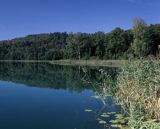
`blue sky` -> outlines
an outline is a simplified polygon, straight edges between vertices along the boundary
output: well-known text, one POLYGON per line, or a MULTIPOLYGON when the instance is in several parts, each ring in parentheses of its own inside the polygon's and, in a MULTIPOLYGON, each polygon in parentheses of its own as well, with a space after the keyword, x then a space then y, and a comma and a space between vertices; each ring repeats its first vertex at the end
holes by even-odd
POLYGON ((149 24, 160 23, 160 16, 158 12, 160 12, 160 0, 0 0, 0 40, 9 39, 24 36, 29 34, 44 33, 48 33, 57 31, 62 32, 66 31, 67 32, 85 32, 90 33, 100 31, 108 32, 112 30, 116 27, 120 27, 124 29, 132 28, 133 20, 136 17, 141 17, 149 24))

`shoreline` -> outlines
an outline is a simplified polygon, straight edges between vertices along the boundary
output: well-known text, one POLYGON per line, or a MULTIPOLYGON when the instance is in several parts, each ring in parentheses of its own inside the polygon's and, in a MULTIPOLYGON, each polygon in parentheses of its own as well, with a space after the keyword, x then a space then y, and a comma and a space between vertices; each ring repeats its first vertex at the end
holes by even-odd
POLYGON ((0 62, 20 62, 33 63, 37 62, 42 63, 47 63, 61 65, 69 65, 74 66, 72 65, 79 66, 104 66, 117 67, 121 66, 128 62, 127 60, 71 60, 67 59, 69 60, 0 60, 0 62))
POLYGON ((126 63, 128 61, 126 60, 57 60, 53 61, 50 61, 51 64, 66 65, 70 65, 85 66, 104 66, 115 67, 119 67, 126 63))

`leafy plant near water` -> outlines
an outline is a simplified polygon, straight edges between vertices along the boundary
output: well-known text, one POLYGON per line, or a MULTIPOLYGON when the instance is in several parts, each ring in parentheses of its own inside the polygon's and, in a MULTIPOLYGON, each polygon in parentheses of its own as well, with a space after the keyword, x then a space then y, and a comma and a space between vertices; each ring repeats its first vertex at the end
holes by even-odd
POLYGON ((124 111, 128 114, 129 118, 129 124, 132 128, 137 129, 159 129, 160 127, 160 122, 159 124, 160 116, 160 63, 157 61, 135 61, 131 62, 127 65, 122 67, 117 78, 117 82, 116 84, 118 89, 117 90, 116 94, 115 94, 119 103, 123 106, 124 111))
MULTIPOLYGON (((109 95, 113 95, 116 99, 117 101, 122 107, 124 111, 124 114, 115 114, 115 120, 111 120, 110 122, 110 126, 113 127, 124 129, 130 129, 128 128, 137 129, 160 129, 160 64, 157 60, 143 61, 145 60, 141 61, 132 61, 127 64, 128 65, 123 66, 119 72, 114 80, 104 71, 102 73, 103 77, 99 83, 94 84, 94 86, 98 84, 100 88, 99 89, 97 93, 98 98, 103 98, 103 100, 109 95)), ((100 120, 99 118, 100 124, 106 124, 106 122, 100 120)), ((102 114, 102 117, 106 115, 102 114)), ((108 113, 107 116, 109 115, 108 113)))
MULTIPOLYGON (((115 83, 116 77, 118 71, 117 67, 115 70, 115 68, 111 68, 107 69, 109 68, 102 69, 104 68, 99 68, 99 73, 97 78, 93 80, 90 75, 86 68, 82 68, 82 69, 85 74, 83 78, 81 80, 86 83, 87 83, 92 86, 95 91, 96 95, 97 96, 91 96, 95 98, 95 97, 99 99, 103 100, 107 99, 105 98, 109 96, 114 96, 117 88, 116 87, 115 83)), ((105 104, 104 100, 103 103, 105 104)))
MULTIPOLYGON (((111 72, 107 72, 107 71, 103 69, 99 69, 99 77, 97 81, 95 82, 91 80, 89 74, 88 74, 86 69, 85 68, 83 69, 84 73, 86 73, 83 79, 83 81, 84 81, 90 84, 95 90, 95 96, 90 96, 93 98, 101 101, 102 102, 102 106, 101 108, 97 110, 88 108, 83 111, 87 112, 91 112, 95 114, 96 118, 98 124, 103 125, 105 129, 112 128, 116 128, 121 127, 122 129, 121 123, 127 123, 125 122, 125 118, 122 114, 118 114, 121 112, 110 112, 106 111, 106 108, 108 108, 107 100, 113 96, 115 95, 116 89, 117 89, 115 84, 116 74, 118 69, 115 69, 117 70, 111 72)), ((117 105, 116 105, 117 107, 119 106, 117 105)))

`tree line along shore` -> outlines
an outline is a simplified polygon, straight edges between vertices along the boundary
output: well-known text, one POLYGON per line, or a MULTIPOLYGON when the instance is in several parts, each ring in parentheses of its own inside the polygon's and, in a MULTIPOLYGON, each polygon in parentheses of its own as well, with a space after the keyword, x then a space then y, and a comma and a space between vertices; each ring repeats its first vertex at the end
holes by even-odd
POLYGON ((134 57, 134 58, 145 57, 143 58, 152 57, 159 57, 160 31, 160 24, 148 25, 146 23, 143 19, 139 18, 135 18, 134 23, 132 28, 128 30, 124 30, 118 27, 108 33, 103 32, 89 33, 80 33, 82 32, 74 33, 58 32, 45 34, 41 34, 29 35, 25 37, 12 39, 13 40, 8 40, 0 41, 0 60, 67 60, 65 59, 74 60, 78 59, 85 60, 109 60, 128 59, 134 57))

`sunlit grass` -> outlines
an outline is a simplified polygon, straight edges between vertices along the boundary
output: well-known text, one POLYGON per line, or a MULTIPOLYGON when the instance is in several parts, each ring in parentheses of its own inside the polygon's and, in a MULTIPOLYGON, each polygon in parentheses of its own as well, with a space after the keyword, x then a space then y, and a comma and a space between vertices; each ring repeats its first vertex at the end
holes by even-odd
POLYGON ((160 116, 160 64, 156 61, 134 61, 129 63, 129 64, 122 67, 120 73, 118 74, 116 86, 117 86, 117 91, 115 95, 116 95, 118 101, 122 106, 125 112, 129 117, 129 125, 134 128, 137 129, 143 128, 146 129, 159 129, 160 127, 160 122, 159 124, 160 116))
MULTIPOLYGON (((132 61, 128 61, 128 63, 123 66, 119 68, 118 68, 116 77, 113 79, 111 75, 110 75, 104 70, 98 70, 102 73, 100 74, 101 82, 97 83, 96 83, 89 81, 90 83, 93 87, 97 87, 99 89, 96 89, 97 93, 95 97, 94 98, 102 100, 105 106, 105 101, 108 96, 113 96, 118 104, 120 104, 122 108, 122 114, 118 114, 114 113, 115 119, 112 119, 107 127, 108 128, 109 126, 124 129, 160 129, 160 65, 159 61, 155 60, 149 60, 151 61, 143 60, 134 61, 136 60, 132 61)), ((99 116, 102 117, 109 117, 107 112, 106 114, 99 116)))

